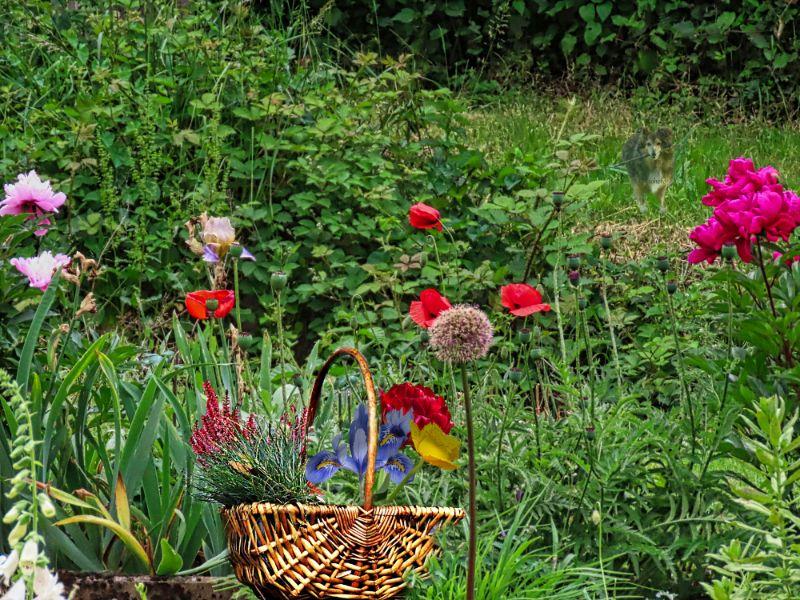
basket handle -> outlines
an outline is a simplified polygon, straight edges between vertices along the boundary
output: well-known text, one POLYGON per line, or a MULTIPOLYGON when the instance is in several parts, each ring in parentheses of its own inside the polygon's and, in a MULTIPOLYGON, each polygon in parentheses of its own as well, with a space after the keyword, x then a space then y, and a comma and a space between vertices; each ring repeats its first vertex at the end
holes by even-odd
POLYGON ((318 407, 325 379, 329 370, 339 356, 350 356, 354 358, 360 370, 366 390, 367 398, 368 423, 367 454, 367 469, 365 474, 364 497, 364 508, 370 510, 373 506, 373 490, 378 441, 377 400, 373 378, 365 358, 357 349, 347 347, 343 347, 334 351, 323 365, 314 382, 309 403, 306 424, 305 438, 308 435, 308 430, 314 420, 318 407))

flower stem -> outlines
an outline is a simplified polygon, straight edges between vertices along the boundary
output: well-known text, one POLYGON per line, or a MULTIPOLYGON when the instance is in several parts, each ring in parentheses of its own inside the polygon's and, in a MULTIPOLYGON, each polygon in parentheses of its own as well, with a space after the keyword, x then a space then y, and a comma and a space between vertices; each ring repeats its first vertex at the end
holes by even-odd
POLYGON ((690 397, 685 380, 684 373, 685 369, 684 360, 677 328, 677 323, 672 301, 671 295, 666 288, 666 276, 664 276, 664 291, 667 297, 667 301, 672 331, 678 359, 678 372, 680 387, 687 410, 690 422, 692 450, 692 463, 694 463, 696 454, 696 431, 695 418, 693 404, 690 397))
POLYGON ((476 500, 477 486, 472 407, 470 394, 468 373, 466 364, 462 364, 461 368, 463 392, 466 412, 469 480, 469 533, 466 600, 475 600, 475 576, 477 553, 477 513, 476 500))
POLYGON ((235 258, 233 261, 234 283, 235 305, 237 329, 241 334, 242 328, 241 322, 240 307, 239 282, 239 276, 238 267, 239 261, 235 258))
POLYGON ((622 394, 622 375, 617 344, 615 331, 613 323, 607 295, 605 262, 601 260, 601 265, 602 283, 600 287, 600 291, 609 332, 612 352, 612 356, 615 368, 618 388, 618 394, 622 394))
POLYGON ((284 336, 282 318, 282 294, 280 290, 276 290, 277 304, 277 319, 279 350, 280 370, 281 392, 281 396, 283 404, 283 408, 286 409, 285 369, 284 350, 284 336))
POLYGON ((413 467, 404 477, 402 481, 401 481, 387 498, 386 503, 390 504, 393 502, 400 492, 417 472, 424 462, 424 461, 421 457, 413 467))

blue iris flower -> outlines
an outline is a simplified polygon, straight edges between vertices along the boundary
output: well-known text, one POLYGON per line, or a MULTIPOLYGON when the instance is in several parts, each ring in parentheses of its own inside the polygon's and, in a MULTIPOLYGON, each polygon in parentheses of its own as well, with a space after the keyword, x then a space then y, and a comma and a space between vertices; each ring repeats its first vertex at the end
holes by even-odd
MULTIPOLYGON (((316 485, 326 481, 342 468, 354 472, 362 479, 367 469, 368 457, 368 434, 369 420, 366 406, 362 404, 357 407, 355 416, 349 428, 348 447, 342 441, 342 433, 333 438, 333 451, 323 451, 309 458, 306 467, 306 476, 309 482, 316 485)), ((392 411, 386 414, 385 423, 380 427, 376 463, 376 470, 385 470, 393 483, 399 483, 413 466, 412 461, 400 452, 410 433, 411 412, 392 411)))

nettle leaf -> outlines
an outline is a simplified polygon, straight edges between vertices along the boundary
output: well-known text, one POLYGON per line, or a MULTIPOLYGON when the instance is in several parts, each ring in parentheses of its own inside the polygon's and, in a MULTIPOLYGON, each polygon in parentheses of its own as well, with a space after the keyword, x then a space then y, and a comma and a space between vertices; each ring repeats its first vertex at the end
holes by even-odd
POLYGON ((393 17, 393 20, 402 23, 409 24, 413 22, 417 17, 417 13, 414 9, 410 8, 404 8, 393 17))
POLYGON ((561 43, 561 48, 563 52, 567 56, 571 54, 574 49, 577 42, 577 38, 573 35, 568 33, 563 36, 561 43))
POLYGON ((602 22, 605 22, 611 13, 613 6, 613 2, 605 2, 596 6, 596 11, 598 16, 602 22))

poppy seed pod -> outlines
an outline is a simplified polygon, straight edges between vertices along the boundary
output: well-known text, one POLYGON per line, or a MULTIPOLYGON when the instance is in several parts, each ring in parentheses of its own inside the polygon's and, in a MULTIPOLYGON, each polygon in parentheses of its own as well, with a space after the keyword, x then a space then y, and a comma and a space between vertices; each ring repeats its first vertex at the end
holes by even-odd
POLYGON ((235 244, 230 247, 229 251, 228 251, 231 256, 235 258, 239 258, 242 256, 243 250, 244 250, 242 246, 238 245, 235 244))
POLYGON ((522 377, 522 371, 516 368, 509 369, 508 376, 509 380, 515 383, 521 381, 522 377))
POLYGON ((737 254, 736 245, 729 243, 727 243, 722 246, 721 251, 722 258, 728 261, 733 261, 737 254))
POLYGON ((596 432, 594 426, 590 426, 586 428, 586 431, 587 439, 591 440, 595 440, 596 432))
POLYGON ((579 300, 579 306, 581 310, 585 310, 588 304, 588 303, 585 297, 581 297, 579 300))
POLYGON ((656 265, 658 269, 661 273, 665 273, 669 270, 670 266, 669 258, 663 255, 656 258, 656 265))
POLYGON ((219 308, 219 302, 217 299, 213 298, 210 298, 206 299, 205 304, 207 311, 214 312, 219 308))
POLYGON ((286 273, 282 271, 273 272, 270 278, 270 284, 274 291, 281 291, 286 287, 288 280, 286 273))
POLYGON ((600 238, 600 245, 602 249, 607 251, 611 249, 613 240, 611 234, 603 234, 600 238))
POLYGON ((568 277, 569 281, 573 286, 577 286, 580 282, 580 275, 579 271, 575 270, 573 270, 569 272, 568 277))
POLYGON ((564 192, 560 191, 552 191, 552 199, 553 205, 556 210, 560 209, 563 205, 565 196, 564 192))
POLYGON ((577 270, 581 265, 581 256, 577 254, 570 254, 567 263, 569 268, 573 270, 577 270))
POLYGON ((531 330, 527 328, 522 328, 518 333, 518 337, 520 342, 525 343, 529 343, 532 337, 531 330))
POLYGON ((677 291, 678 287, 677 281, 671 280, 667 283, 667 292, 671 295, 672 295, 677 291))

